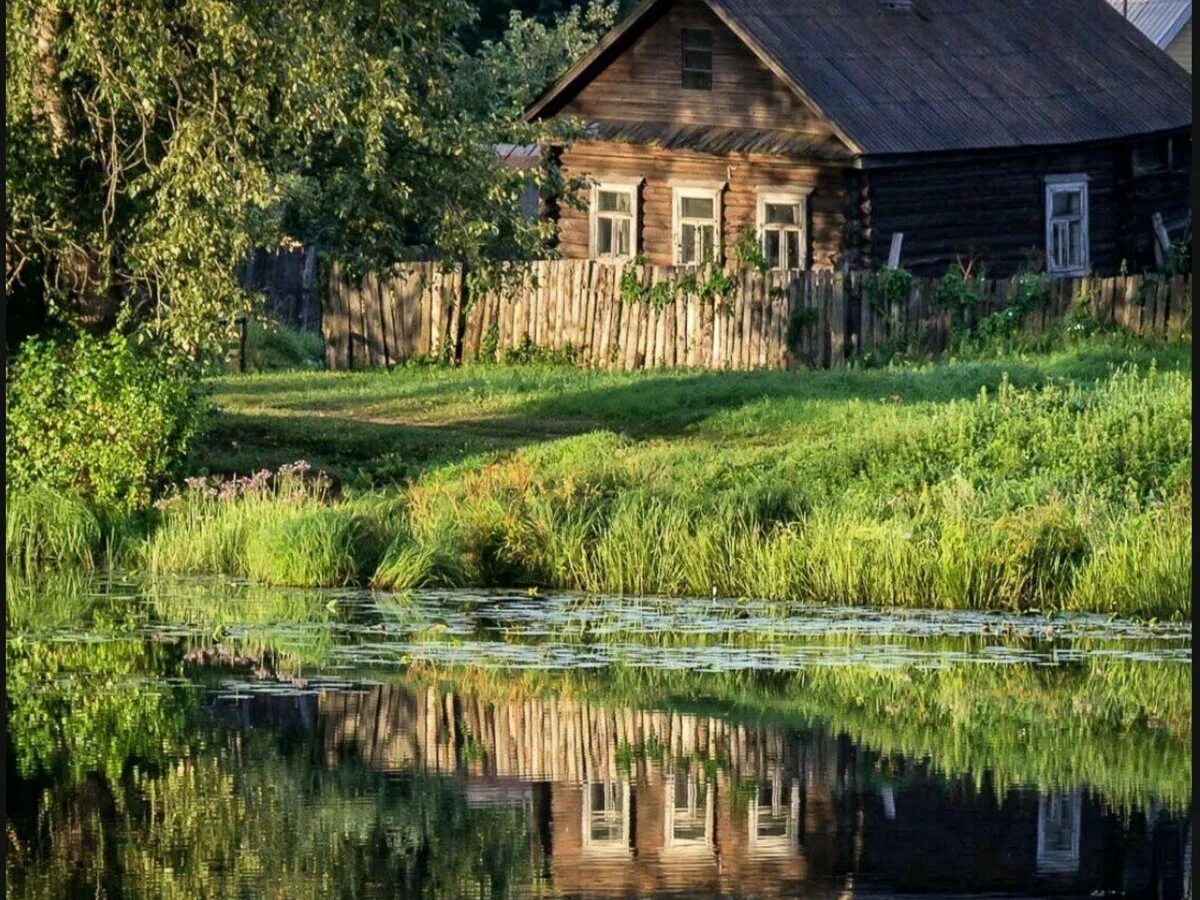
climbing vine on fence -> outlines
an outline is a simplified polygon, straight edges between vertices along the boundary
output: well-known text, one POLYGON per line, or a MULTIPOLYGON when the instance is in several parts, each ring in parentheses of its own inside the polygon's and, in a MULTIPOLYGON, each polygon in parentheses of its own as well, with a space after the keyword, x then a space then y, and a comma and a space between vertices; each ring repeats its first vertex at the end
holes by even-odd
POLYGON ((645 257, 639 254, 622 272, 619 284, 620 297, 624 303, 646 302, 654 311, 659 311, 681 295, 696 294, 702 301, 719 300, 729 296, 736 286, 736 277, 717 266, 710 266, 703 281, 694 271, 675 281, 662 281, 651 285, 643 284, 641 270, 646 264, 645 257))
POLYGON ((1009 337, 1018 330, 1027 315, 1038 309, 1046 306, 1050 298, 1050 281, 1048 276, 1041 272, 1026 271, 1017 274, 1012 280, 1013 290, 1009 301, 1005 307, 979 321, 975 330, 981 337, 1009 337))
POLYGON ((980 285, 983 278, 982 274, 977 276, 973 274, 972 265, 955 262, 935 285, 932 294, 932 299, 935 306, 950 311, 955 324, 962 324, 966 311, 977 307, 981 299, 980 285))
POLYGON ((863 281, 863 290, 873 314, 885 318, 889 316, 892 306, 907 301, 913 279, 912 273, 904 269, 887 267, 876 272, 870 272, 865 275, 863 281))

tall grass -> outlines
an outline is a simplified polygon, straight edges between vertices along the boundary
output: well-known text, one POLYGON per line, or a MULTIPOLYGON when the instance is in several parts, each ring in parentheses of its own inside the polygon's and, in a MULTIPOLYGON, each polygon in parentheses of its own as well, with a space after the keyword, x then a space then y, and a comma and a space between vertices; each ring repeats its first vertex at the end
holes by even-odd
POLYGON ((378 511, 388 509, 386 498, 364 503, 331 502, 329 481, 321 475, 311 473, 306 463, 297 463, 273 472, 264 470, 248 478, 226 480, 190 479, 183 489, 158 503, 160 520, 141 548, 141 556, 150 571, 160 574, 225 574, 251 578, 264 584, 318 587, 348 584, 369 575, 377 565, 384 539, 378 534, 378 511))
POLYGON ((1190 604, 1190 425, 1190 379, 1179 375, 1125 370, 1091 388, 1056 385, 1025 391, 1003 382, 997 392, 915 413, 885 408, 844 436, 826 436, 822 444, 772 448, 770 460, 751 449, 733 456, 703 433, 671 445, 632 445, 605 431, 554 442, 483 465, 467 465, 429 475, 408 490, 408 517, 374 580, 382 586, 404 587, 425 584, 530 584, 636 594, 743 595, 787 600, 958 608, 1091 609, 1142 615, 1185 616, 1190 604))
POLYGON ((91 568, 101 547, 102 529, 100 520, 90 505, 80 497, 39 486, 6 491, 6 564, 27 570, 66 562, 91 568))

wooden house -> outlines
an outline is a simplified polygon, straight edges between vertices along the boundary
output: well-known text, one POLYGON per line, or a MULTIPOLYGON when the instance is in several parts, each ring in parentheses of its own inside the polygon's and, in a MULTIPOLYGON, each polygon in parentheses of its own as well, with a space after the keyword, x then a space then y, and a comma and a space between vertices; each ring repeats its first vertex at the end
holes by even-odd
POLYGON ((1192 0, 1109 0, 1110 3, 1160 48, 1188 72, 1192 72, 1192 0))
POLYGON ((525 111, 527 120, 571 116, 584 123, 584 138, 548 151, 568 176, 587 176, 582 208, 550 198, 543 211, 559 220, 559 250, 565 258, 627 259, 641 253, 653 264, 672 265, 727 258, 739 241, 755 241, 773 268, 862 269, 887 263, 895 234, 902 234, 900 264, 919 274, 938 275, 957 259, 980 259, 995 276, 1043 261, 1053 274, 1114 273, 1124 262, 1132 272, 1154 261, 1153 213, 1177 224, 1189 215, 1191 92, 1189 76, 1104 0, 672 0, 644 0, 525 111))

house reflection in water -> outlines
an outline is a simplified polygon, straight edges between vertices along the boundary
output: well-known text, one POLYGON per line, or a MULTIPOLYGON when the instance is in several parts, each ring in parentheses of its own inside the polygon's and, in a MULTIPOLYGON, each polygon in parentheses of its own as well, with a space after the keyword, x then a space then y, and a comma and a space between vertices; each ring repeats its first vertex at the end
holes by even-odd
POLYGON ((911 760, 881 757, 821 728, 800 730, 751 726, 673 712, 604 707, 567 699, 486 699, 391 683, 359 693, 325 691, 312 700, 327 765, 354 755, 379 772, 433 772, 461 782, 469 802, 526 804, 554 890, 564 894, 636 894, 882 897, 894 892, 1004 893, 1022 896, 1086 895, 1097 891, 1182 899, 1190 873, 1185 820, 1157 809, 1120 816, 1090 792, 995 791, 987 778, 944 779, 911 760))

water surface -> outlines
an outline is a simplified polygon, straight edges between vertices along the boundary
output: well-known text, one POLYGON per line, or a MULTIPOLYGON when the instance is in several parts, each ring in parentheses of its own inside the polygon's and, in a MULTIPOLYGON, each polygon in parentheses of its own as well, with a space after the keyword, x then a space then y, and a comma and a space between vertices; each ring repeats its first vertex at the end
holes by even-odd
POLYGON ((725 600, 640 600, 514 593, 285 591, 208 580, 94 583, 68 578, 37 584, 9 583, 7 679, 9 698, 9 896, 431 896, 1109 896, 1183 897, 1190 882, 1191 629, 1106 619, 807 607, 725 600))

